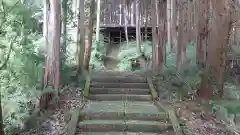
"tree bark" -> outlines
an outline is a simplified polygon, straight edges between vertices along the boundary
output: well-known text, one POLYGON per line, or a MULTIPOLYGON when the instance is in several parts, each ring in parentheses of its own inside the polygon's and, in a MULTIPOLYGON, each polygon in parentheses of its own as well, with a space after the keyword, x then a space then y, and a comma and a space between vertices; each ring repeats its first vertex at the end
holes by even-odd
POLYGON ((154 47, 156 47, 158 43, 157 42, 157 24, 158 26, 157 21, 156 7, 155 4, 157 4, 155 0, 154 1, 153 0, 151 4, 152 8, 151 18, 152 30, 152 45, 153 43, 152 48, 152 68, 153 72, 157 72, 157 69, 156 62, 157 64, 156 59, 157 61, 156 55, 157 51, 156 53, 156 48, 154 47))
POLYGON ((140 18, 140 16, 139 9, 140 11, 139 4, 139 0, 134 1, 136 2, 135 5, 136 3, 136 8, 135 6, 136 12, 135 11, 136 15, 136 36, 137 50, 137 54, 140 55, 141 53, 141 47, 140 40, 141 36, 140 27, 140 20, 139 22, 140 18))
POLYGON ((148 36, 148 2, 149 1, 145 0, 145 30, 144 39, 147 40, 148 36))
POLYGON ((84 1, 80 1, 79 4, 78 24, 77 26, 78 30, 77 33, 77 37, 78 41, 77 44, 78 52, 77 50, 78 58, 77 56, 78 62, 78 70, 77 74, 81 74, 83 69, 84 69, 83 66, 84 61, 85 45, 85 27, 84 23, 85 19, 84 6, 84 1))
POLYGON ((156 22, 152 22, 153 28, 154 42, 153 46, 154 50, 153 53, 154 61, 153 60, 154 67, 153 65, 154 72, 158 73, 162 73, 164 70, 164 68, 166 60, 166 45, 167 31, 166 24, 167 18, 166 14, 167 8, 166 10, 167 5, 165 4, 167 4, 165 0, 155 0, 155 4, 153 4, 153 12, 155 12, 156 16, 156 20, 154 19, 156 22))
POLYGON ((171 0, 167 0, 167 34, 168 44, 170 48, 170 50, 173 50, 172 40, 172 36, 171 32, 172 34, 171 27, 171 23, 172 25, 171 20, 172 22, 171 17, 171 11, 172 13, 171 4, 171 0))
POLYGON ((128 5, 127 0, 123 0, 124 2, 124 16, 125 30, 125 37, 128 45, 129 40, 128 37, 128 25, 127 27, 128 23, 128 5))
MULTIPOLYGON (((224 79, 224 75, 226 68, 226 64, 228 48, 229 39, 229 35, 231 28, 232 24, 231 15, 231 9, 225 0, 211 0, 209 4, 210 4, 210 9, 212 9, 212 12, 214 16, 214 19, 211 18, 211 20, 209 24, 211 28, 209 32, 209 42, 207 60, 207 68, 205 73, 205 78, 202 79, 201 86, 198 92, 200 97, 209 100, 213 97, 208 96, 212 94, 212 88, 210 89, 206 89, 206 86, 211 84, 213 79, 217 80, 216 81, 216 86, 219 97, 222 97, 223 93, 224 79), (205 83, 206 79, 209 83, 205 83)), ((210 87, 209 85, 208 88, 210 87)))
MULTIPOLYGON (((96 41, 99 42, 100 30, 100 14, 101 4, 101 0, 97 0, 97 17, 96 30, 96 41)), ((98 47, 97 46, 97 48, 98 48, 98 47)))
POLYGON ((90 14, 88 24, 89 22, 88 27, 88 46, 87 44, 84 58, 84 67, 87 71, 89 68, 89 64, 91 56, 92 44, 92 39, 93 27, 94 15, 95 5, 95 1, 93 0, 91 0, 90 10, 90 14))
MULTIPOLYGON (((50 0, 50 23, 48 31, 49 35, 48 42, 49 43, 47 47, 47 53, 45 66, 44 85, 45 89, 47 87, 51 87, 56 90, 56 93, 50 93, 41 97, 41 100, 46 100, 44 99, 53 100, 45 97, 54 97, 58 96, 59 93, 58 92, 60 85, 60 38, 61 30, 60 32, 61 14, 61 8, 60 1, 58 0, 50 0), (49 94, 53 94, 55 96, 50 96, 49 94)), ((47 108, 46 106, 48 105, 49 101, 40 101, 40 104, 43 103, 45 103, 45 105, 40 105, 42 107, 47 108)))
POLYGON ((0 135, 5 135, 4 129, 3 120, 2 108, 1 95, 1 89, 0 91, 0 135))
POLYGON ((184 42, 183 38, 184 26, 184 17, 183 6, 183 2, 180 2, 178 5, 178 17, 179 15, 178 29, 177 50, 176 61, 177 69, 179 72, 182 68, 183 61, 184 55, 184 42))
POLYGON ((175 52, 177 43, 177 34, 176 27, 177 21, 177 17, 176 10, 177 12, 176 7, 176 0, 171 0, 171 12, 172 10, 171 15, 171 29, 172 41, 171 52, 175 52))
POLYGON ((66 55, 67 43, 67 4, 68 0, 62 0, 62 25, 63 37, 62 48, 61 46, 62 50, 62 62, 64 63, 66 59, 66 55))
POLYGON ((48 30, 49 16, 48 12, 49 8, 48 10, 49 6, 49 0, 44 0, 44 6, 43 13, 44 17, 43 20, 43 33, 45 45, 47 48, 48 44, 48 30))
POLYGON ((198 13, 197 18, 197 46, 196 50, 197 54, 196 58, 197 64, 201 67, 203 66, 205 61, 204 62, 205 54, 204 48, 205 42, 203 41, 206 41, 208 36, 207 29, 208 31, 208 21, 209 1, 207 0, 201 0, 197 1, 197 12, 198 13))

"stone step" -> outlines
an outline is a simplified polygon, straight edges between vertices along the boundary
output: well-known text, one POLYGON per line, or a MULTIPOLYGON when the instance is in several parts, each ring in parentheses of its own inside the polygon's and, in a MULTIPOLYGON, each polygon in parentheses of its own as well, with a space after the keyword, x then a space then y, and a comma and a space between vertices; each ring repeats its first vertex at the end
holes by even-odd
MULTIPOLYGON (((136 132, 82 132, 81 135, 167 135, 168 134, 162 134, 154 133, 150 133, 136 132)), ((78 135, 80 135, 80 134, 81 133, 77 134, 78 135)))
POLYGON ((130 120, 125 121, 123 120, 87 120, 79 122, 78 127, 79 129, 80 127, 80 132, 125 132, 123 131, 132 132, 142 132, 159 133, 163 133, 163 132, 172 128, 172 125, 166 122, 152 121, 148 121, 130 120))
POLYGON ((95 101, 151 101, 152 99, 151 95, 139 95, 123 94, 90 94, 88 97, 88 99, 95 101))
POLYGON ((129 101, 125 102, 125 119, 128 120, 139 120, 152 121, 156 121, 167 120, 168 116, 168 115, 162 108, 161 110, 154 105, 153 103, 147 102, 132 102, 129 101))
POLYGON ((123 101, 102 101, 98 102, 91 102, 81 111, 80 115, 82 120, 91 120, 98 119, 119 120, 124 119, 125 107, 125 102, 123 101))
MULTIPOLYGON (((78 133, 77 131, 76 135, 124 135, 127 133, 123 132, 80 132, 78 133)), ((153 135, 154 135, 154 134, 153 133, 153 135)))
POLYGON ((133 120, 129 120, 127 121, 126 122, 127 130, 125 131, 132 132, 149 132, 162 133, 167 130, 172 129, 172 125, 166 121, 167 122, 163 121, 164 122, 156 121, 145 121, 133 120))
POLYGON ((125 101, 127 102, 121 101, 103 101, 99 102, 92 102, 87 105, 87 107, 82 110, 80 116, 81 114, 81 120, 92 120, 96 119, 101 120, 107 119, 108 120, 119 120, 123 119, 130 120, 145 120, 154 121, 167 120, 167 115, 164 110, 160 110, 154 105, 149 102, 131 102, 125 101))
POLYGON ((114 76, 123 77, 141 77, 146 73, 142 72, 135 72, 137 73, 133 72, 122 72, 110 71, 104 72, 98 71, 94 71, 89 74, 93 77, 101 76, 104 77, 110 77, 108 76, 116 77, 114 76))
POLYGON ((146 83, 103 83, 93 82, 89 85, 92 87, 97 88, 137 88, 148 89, 149 87, 150 86, 146 83))
POLYGON ((121 132, 126 130, 126 125, 124 120, 85 120, 80 122, 79 121, 78 127, 78 129, 79 127, 81 132, 121 132))
POLYGON ((143 77, 139 77, 133 76, 134 77, 129 76, 131 77, 117 76, 107 76, 101 77, 103 76, 96 76, 98 77, 93 77, 92 76, 91 81, 96 82, 114 82, 129 83, 147 83, 147 79, 143 77))
POLYGON ((148 89, 144 89, 128 88, 90 88, 90 93, 93 94, 129 94, 142 95, 146 95, 150 94, 150 90, 148 89))

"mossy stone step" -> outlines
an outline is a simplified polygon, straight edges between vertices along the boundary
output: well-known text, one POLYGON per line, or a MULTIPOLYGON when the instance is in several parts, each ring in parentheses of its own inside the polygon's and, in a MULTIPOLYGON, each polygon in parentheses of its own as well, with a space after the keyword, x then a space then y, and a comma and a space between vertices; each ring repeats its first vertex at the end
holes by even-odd
POLYGON ((153 133, 139 132, 126 132, 126 134, 124 135, 164 135, 166 134, 153 133))
POLYGON ((90 88, 90 93, 93 94, 130 94, 141 95, 145 95, 150 94, 150 90, 148 89, 144 89, 128 88, 90 88))
POLYGON ((145 74, 142 72, 135 73, 133 72, 123 72, 109 71, 105 72, 97 71, 94 71, 90 72, 90 75, 93 77, 99 77, 97 76, 107 77, 111 76, 113 77, 117 76, 118 77, 141 77, 145 74))
POLYGON ((127 130, 125 131, 132 132, 149 132, 162 133, 166 131, 167 130, 172 129, 172 125, 166 121, 161 121, 163 122, 157 121, 145 121, 133 120, 129 120, 127 121, 126 122, 127 130))
POLYGON ((114 132, 118 131, 116 132, 121 132, 126 130, 126 125, 124 120, 84 120, 79 123, 78 128, 80 128, 80 131, 83 132, 114 132))
POLYGON ((140 102, 120 101, 102 101, 100 102, 92 102, 88 104, 86 108, 83 109, 80 115, 81 116, 81 120, 92 120, 96 119, 101 120, 107 119, 108 120, 119 120, 123 119, 132 120, 130 119, 137 120, 147 120, 151 121, 166 120, 167 118, 167 113, 163 110, 159 110, 155 105, 150 102, 140 102))
POLYGON ((127 94, 90 94, 88 97, 88 99, 95 101, 151 101, 152 99, 151 95, 143 95, 127 94))
POLYGON ((123 120, 84 120, 79 123, 78 128, 80 128, 80 131, 83 132, 125 132, 123 131, 132 132, 144 132, 159 133, 163 133, 163 132, 172 128, 172 125, 166 122, 152 121, 148 121, 130 120, 125 121, 123 120))
POLYGON ((91 80, 94 82, 116 82, 120 83, 118 82, 123 83, 147 83, 147 79, 143 77, 134 76, 130 77, 132 76, 128 77, 127 75, 127 77, 121 76, 94 76, 96 77, 92 77, 91 80))
POLYGON ((80 134, 83 135, 166 135, 164 134, 153 133, 149 133, 135 132, 125 132, 127 133, 123 132, 84 132, 80 134))
POLYGON ((113 120, 124 119, 125 107, 125 102, 123 101, 102 101, 100 102, 90 102, 87 106, 87 107, 82 110, 81 114, 80 114, 82 118, 80 118, 86 120, 99 119, 104 119, 113 120))
POLYGON ((97 88, 137 88, 148 89, 149 87, 148 83, 106 83, 96 82, 92 82, 90 85, 90 87, 97 88))
MULTIPOLYGON (((125 135, 125 132, 81 132, 83 133, 79 133, 79 135, 81 134, 82 135, 125 135)), ((77 135, 78 135, 78 134, 77 133, 77 135)))
POLYGON ((127 101, 129 102, 125 102, 125 119, 130 120, 145 120, 154 121, 167 120, 168 116, 168 115, 163 109, 161 110, 154 105, 153 103, 147 102, 135 102, 127 101))

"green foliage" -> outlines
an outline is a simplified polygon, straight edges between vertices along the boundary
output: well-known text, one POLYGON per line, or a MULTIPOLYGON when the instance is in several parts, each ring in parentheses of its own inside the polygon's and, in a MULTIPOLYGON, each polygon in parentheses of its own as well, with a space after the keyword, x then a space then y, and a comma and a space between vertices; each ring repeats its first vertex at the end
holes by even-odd
POLYGON ((93 37, 92 52, 91 54, 90 65, 95 67, 93 68, 96 70, 103 70, 104 68, 104 58, 106 54, 106 48, 108 39, 102 35, 100 33, 99 41, 94 40, 96 39, 96 38, 95 34, 93 37))
POLYGON ((32 17, 34 12, 28 6, 21 4, 21 1, 14 0, 12 1, 4 1, 4 10, 1 8, 0 12, 2 13, 1 15, 5 13, 5 16, 1 16, 1 20, 2 26, 0 29, 1 33, 0 34, 0 66, 4 60, 5 61, 11 42, 13 42, 13 48, 6 66, 0 72, 0 84, 2 103, 3 112, 3 116, 5 127, 6 134, 10 134, 15 132, 15 130, 21 127, 23 123, 23 119, 29 116, 30 111, 32 110, 34 105, 33 100, 37 98, 33 95, 37 92, 36 88, 36 84, 40 81, 43 76, 43 68, 44 56, 39 53, 37 49, 41 47, 42 42, 36 42, 40 36, 33 33, 36 28, 36 24, 37 20, 32 17))
MULTIPOLYGON (((129 60, 139 57, 137 54, 136 43, 136 41, 129 41, 128 45, 125 41, 121 46, 120 51, 118 55, 118 59, 121 60, 119 64, 118 65, 119 70, 122 71, 130 71, 131 69, 131 61, 129 60)), ((141 45, 141 49, 145 56, 149 58, 151 58, 152 54, 152 43, 149 41, 143 41, 141 45)))

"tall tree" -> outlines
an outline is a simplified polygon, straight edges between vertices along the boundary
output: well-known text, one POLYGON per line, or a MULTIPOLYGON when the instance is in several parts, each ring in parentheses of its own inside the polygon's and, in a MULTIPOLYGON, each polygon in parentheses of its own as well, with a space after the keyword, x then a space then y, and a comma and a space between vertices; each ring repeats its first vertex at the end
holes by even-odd
POLYGON ((43 5, 44 3, 43 16, 44 16, 43 21, 43 35, 45 43, 45 46, 48 46, 48 30, 49 16, 48 12, 49 10, 49 0, 44 0, 44 1, 43 5))
POLYGON ((136 36, 137 50, 137 54, 140 55, 141 53, 141 46, 140 42, 141 38, 140 23, 139 19, 140 21, 140 12, 139 14, 140 10, 139 2, 141 1, 137 0, 135 1, 136 7, 135 8, 136 10, 135 14, 136 12, 136 22, 135 20, 136 24, 136 36))
MULTIPOLYGON (((144 6, 145 4, 145 10, 144 8, 145 12, 144 15, 145 13, 145 31, 144 34, 145 32, 144 37, 145 35, 144 39, 147 40, 148 36, 148 7, 149 1, 147 0, 145 0, 144 6)), ((150 0, 150 2, 151 2, 151 1, 150 0)))
POLYGON ((101 7, 101 0, 97 0, 97 17, 96 30, 96 41, 99 42, 100 30, 100 13, 101 9, 100 11, 101 7))
POLYGON ((79 9, 78 18, 78 22, 77 29, 78 27, 77 36, 77 40, 78 56, 77 60, 78 58, 78 70, 77 74, 80 74, 82 72, 83 68, 84 57, 85 47, 85 27, 84 23, 85 19, 84 6, 84 2, 83 0, 79 2, 79 9))
POLYGON ((172 34, 171 27, 171 23, 172 25, 171 20, 172 22, 171 17, 171 11, 172 13, 171 4, 171 0, 167 0, 167 34, 168 44, 170 48, 171 51, 173 49, 172 40, 172 35, 171 32, 172 34))
POLYGON ((3 122, 3 118, 2 115, 3 117, 2 112, 2 108, 1 95, 1 90, 0 93, 0 135, 5 135, 3 122))
POLYGON ((62 0, 62 29, 63 37, 62 48, 61 46, 62 50, 62 61, 64 62, 66 58, 65 59, 66 55, 65 57, 66 53, 67 41, 67 11, 68 13, 67 8, 67 4, 68 0, 62 0))
POLYGON ((179 15, 178 24, 178 29, 177 50, 176 61, 177 59, 176 63, 178 71, 181 71, 179 70, 183 67, 182 66, 184 59, 184 38, 183 40, 184 36, 183 38, 184 26, 184 12, 183 10, 184 4, 183 2, 179 2, 178 5, 178 17, 179 15))
POLYGON ((197 25, 197 48, 196 53, 197 51, 196 58, 197 63, 200 67, 205 62, 204 59, 205 55, 204 48, 205 42, 203 41, 206 41, 208 37, 207 31, 208 27, 208 17, 209 5, 209 1, 207 0, 198 0, 200 1, 196 1, 197 7, 197 25))
POLYGON ((128 25, 127 27, 128 23, 128 4, 127 0, 123 0, 124 4, 124 16, 125 30, 125 36, 127 44, 128 44, 129 41, 128 36, 128 25))
POLYGON ((47 97, 54 97, 58 96, 58 92, 60 85, 60 48, 61 20, 61 5, 59 0, 50 0, 50 18, 48 30, 49 37, 48 40, 47 53, 45 66, 44 83, 44 87, 51 87, 56 90, 56 93, 50 93, 42 95, 40 99, 40 107, 43 108, 47 108, 49 101, 53 99, 47 97))
POLYGON ((84 57, 84 67, 87 71, 89 68, 89 64, 91 56, 92 45, 92 41, 93 25, 94 20, 95 6, 95 0, 91 0, 90 9, 90 14, 88 22, 88 31, 87 29, 88 35, 88 46, 87 44, 86 49, 84 57))
POLYGON ((152 1, 151 5, 152 9, 151 16, 152 32, 152 40, 153 44, 152 49, 152 70, 155 72, 157 72, 156 59, 157 61, 156 54, 157 52, 155 47, 156 47, 158 43, 157 40, 158 36, 157 38, 157 27, 158 23, 157 19, 158 13, 156 11, 156 6, 157 4, 155 0, 153 1, 152 1))
POLYGON ((167 4, 165 0, 155 0, 155 3, 152 3, 153 9, 152 18, 152 22, 153 40, 153 71, 157 73, 161 73, 164 71, 164 67, 166 59, 166 41, 167 35, 166 22, 167 18, 166 13, 167 7, 166 9, 167 4))
POLYGON ((223 94, 224 78, 224 74, 226 69, 227 53, 228 51, 229 37, 233 21, 231 17, 232 9, 230 4, 224 0, 209 0, 208 3, 212 14, 215 15, 214 18, 210 18, 209 27, 211 28, 209 32, 208 40, 209 40, 208 50, 207 61, 207 65, 204 73, 203 74, 200 89, 198 90, 198 94, 201 98, 209 100, 213 99, 212 98, 212 91, 213 93, 212 86, 212 80, 216 80, 216 84, 217 92, 220 98, 223 94))
POLYGON ((171 31, 172 41, 171 48, 171 52, 174 52, 176 50, 177 40, 177 33, 176 28, 177 20, 177 16, 176 12, 177 14, 176 5, 177 0, 171 0, 170 4, 171 2, 171 31))

